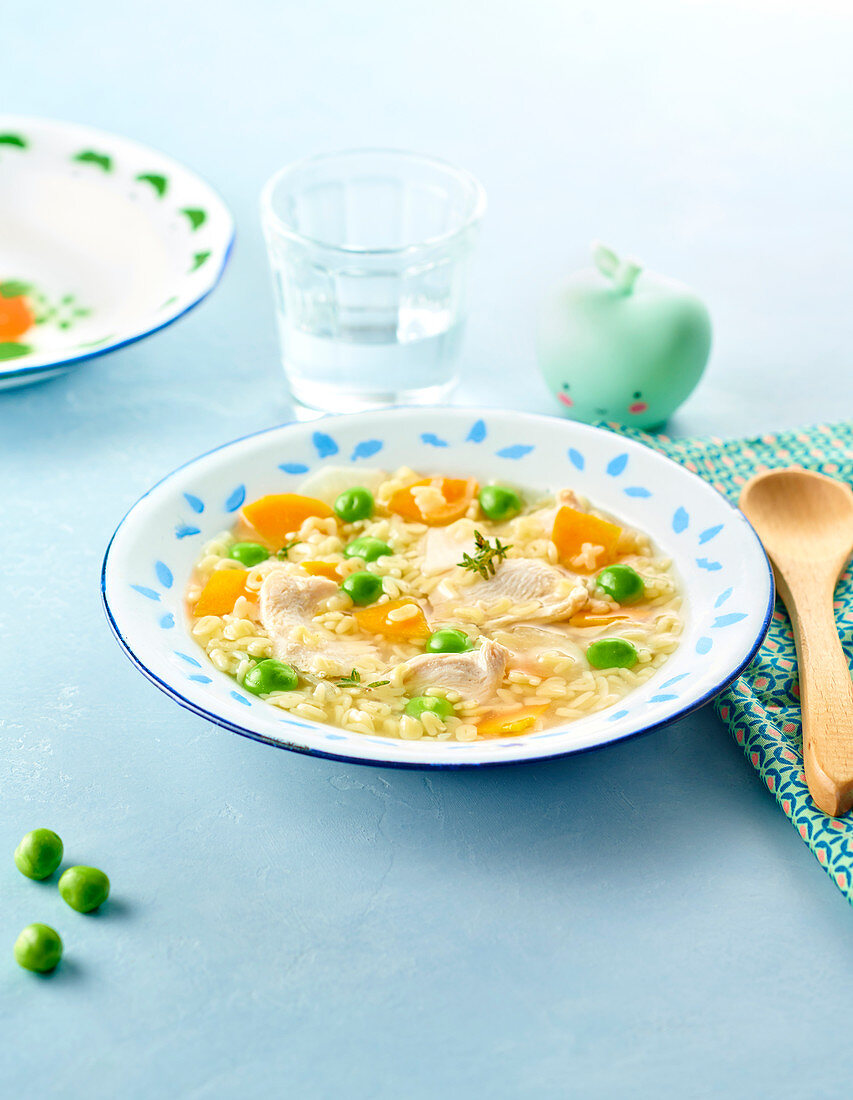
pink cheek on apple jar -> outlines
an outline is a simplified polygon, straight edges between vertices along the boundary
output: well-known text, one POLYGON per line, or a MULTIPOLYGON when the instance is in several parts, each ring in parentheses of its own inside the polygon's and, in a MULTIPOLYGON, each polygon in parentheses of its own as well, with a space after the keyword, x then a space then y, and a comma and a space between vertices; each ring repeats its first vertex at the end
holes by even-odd
POLYGON ((558 394, 558 398, 565 406, 569 407, 573 407, 573 402, 571 398, 567 395, 563 393, 558 394))
POLYGON ((633 414, 638 414, 642 413, 646 411, 648 407, 647 403, 643 402, 635 402, 629 406, 629 412, 633 414))

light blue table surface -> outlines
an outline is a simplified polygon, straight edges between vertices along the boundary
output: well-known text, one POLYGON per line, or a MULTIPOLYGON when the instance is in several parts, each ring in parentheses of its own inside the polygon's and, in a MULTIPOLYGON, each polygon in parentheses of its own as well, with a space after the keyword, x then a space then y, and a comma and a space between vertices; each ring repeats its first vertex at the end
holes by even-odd
POLYGON ((535 304, 552 281, 583 262, 588 240, 597 236, 694 285, 710 304, 717 337, 707 378, 671 426, 673 432, 734 435, 851 415, 851 16, 841 3, 660 3, 289 2, 110 3, 18 6, 4 15, 0 108, 91 123, 163 148, 212 180, 235 212, 238 244, 221 286, 203 306, 162 333, 47 384, 0 396, 2 734, 0 745, 0 1096, 357 1098, 849 1096, 853 916, 708 708, 652 736, 562 762, 480 773, 430 774, 361 768, 274 751, 226 733, 179 709, 135 672, 109 634, 99 602, 98 571, 107 540, 127 507, 163 473, 217 443, 288 419, 255 200, 263 179, 282 163, 315 151, 368 144, 414 147, 466 165, 485 182, 491 205, 476 268, 459 400, 549 411, 531 352, 535 304), (114 898, 99 916, 84 918, 63 907, 54 886, 24 881, 10 861, 19 834, 45 824, 63 834, 69 860, 103 865, 113 879, 114 898), (20 972, 10 958, 14 935, 32 919, 56 924, 68 945, 62 968, 47 980, 20 972))

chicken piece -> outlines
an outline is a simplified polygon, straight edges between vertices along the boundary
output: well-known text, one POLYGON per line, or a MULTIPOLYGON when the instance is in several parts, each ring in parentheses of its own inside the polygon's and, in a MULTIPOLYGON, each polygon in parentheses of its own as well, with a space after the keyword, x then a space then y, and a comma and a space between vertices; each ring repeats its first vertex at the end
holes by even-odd
POLYGON ((424 654, 410 659, 402 665, 403 681, 415 689, 438 688, 459 693, 463 700, 479 704, 493 697, 503 680, 509 656, 507 648, 485 637, 478 649, 463 653, 448 653, 424 654))
POLYGON ((472 607, 485 613, 484 629, 489 629, 515 622, 547 623, 567 619, 587 603, 589 596, 587 589, 573 574, 538 559, 526 558, 510 558, 498 565, 495 575, 464 587, 457 587, 452 576, 437 586, 431 597, 434 619, 451 620, 464 617, 463 608, 472 607))
POLYGON ((275 656, 299 670, 321 676, 346 676, 355 668, 362 672, 379 672, 385 667, 378 649, 368 641, 334 633, 313 621, 323 602, 338 591, 337 583, 318 575, 310 576, 297 566, 284 565, 267 573, 260 590, 260 619, 272 641, 275 656))
POLYGON ((471 519, 463 518, 445 527, 434 527, 429 529, 423 539, 422 548, 423 562, 421 568, 426 577, 449 571, 462 561, 464 553, 474 554, 475 548, 474 534, 476 525, 471 519))
POLYGON ((519 622, 495 633, 496 640, 509 651, 508 664, 509 669, 517 669, 529 674, 541 676, 548 673, 539 662, 543 654, 556 654, 580 663, 583 659, 584 649, 579 643, 575 632, 569 633, 571 628, 561 625, 540 625, 527 622, 519 622))

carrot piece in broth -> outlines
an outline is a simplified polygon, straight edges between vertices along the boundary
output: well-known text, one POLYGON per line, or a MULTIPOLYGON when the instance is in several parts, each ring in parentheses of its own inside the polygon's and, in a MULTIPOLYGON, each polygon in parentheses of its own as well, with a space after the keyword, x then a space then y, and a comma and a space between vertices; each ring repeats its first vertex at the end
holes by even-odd
POLYGON ((353 613, 361 629, 373 633, 381 634, 391 638, 413 639, 429 637, 431 631, 423 611, 415 601, 410 599, 398 599, 383 603, 356 609, 353 613))
POLYGON ((340 581, 341 577, 336 563, 319 561, 307 561, 299 563, 301 566, 309 575, 316 576, 321 576, 334 581, 340 581))
POLYGON ((548 710, 550 703, 526 706, 512 712, 495 712, 488 714, 477 723, 478 734, 487 737, 495 737, 511 735, 526 732, 535 724, 538 718, 548 710))
POLYGON ((390 511, 411 522, 421 523, 431 526, 443 526, 463 517, 466 513, 478 490, 477 482, 472 479, 458 479, 442 477, 433 477, 421 480, 393 494, 388 505, 390 511), (437 490, 436 494, 418 493, 423 486, 437 490))
POLYGON ((235 603, 240 596, 253 597, 246 592, 247 571, 240 569, 219 569, 212 573, 193 608, 193 614, 197 617, 208 615, 222 616, 233 611, 235 603))
POLYGON ((568 506, 563 506, 559 510, 555 519, 552 534, 552 540, 556 546, 561 562, 568 563, 582 553, 585 544, 601 547, 604 553, 596 555, 597 560, 587 569, 578 570, 584 572, 591 572, 614 558, 622 530, 619 526, 587 513, 581 512, 568 506))
POLYGON ((618 613, 612 614, 598 614, 586 612, 579 612, 568 620, 570 626, 583 628, 588 627, 592 627, 609 626, 616 622, 629 620, 630 616, 618 613))
POLYGON ((242 507, 242 515, 245 520, 259 536, 274 548, 278 548, 283 545, 288 535, 297 533, 305 519, 314 516, 325 518, 332 517, 335 513, 324 501, 296 494, 288 493, 268 495, 242 507))

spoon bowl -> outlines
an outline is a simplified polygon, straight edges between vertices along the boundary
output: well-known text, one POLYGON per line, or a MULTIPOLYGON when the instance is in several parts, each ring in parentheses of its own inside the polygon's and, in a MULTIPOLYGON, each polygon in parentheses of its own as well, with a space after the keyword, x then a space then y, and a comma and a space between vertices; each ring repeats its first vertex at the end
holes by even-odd
POLYGON ((853 492, 848 486, 823 475, 803 469, 780 469, 759 474, 744 487, 740 500, 740 507, 758 530, 768 554, 790 560, 814 562, 840 560, 840 569, 847 562, 853 543, 853 492))

